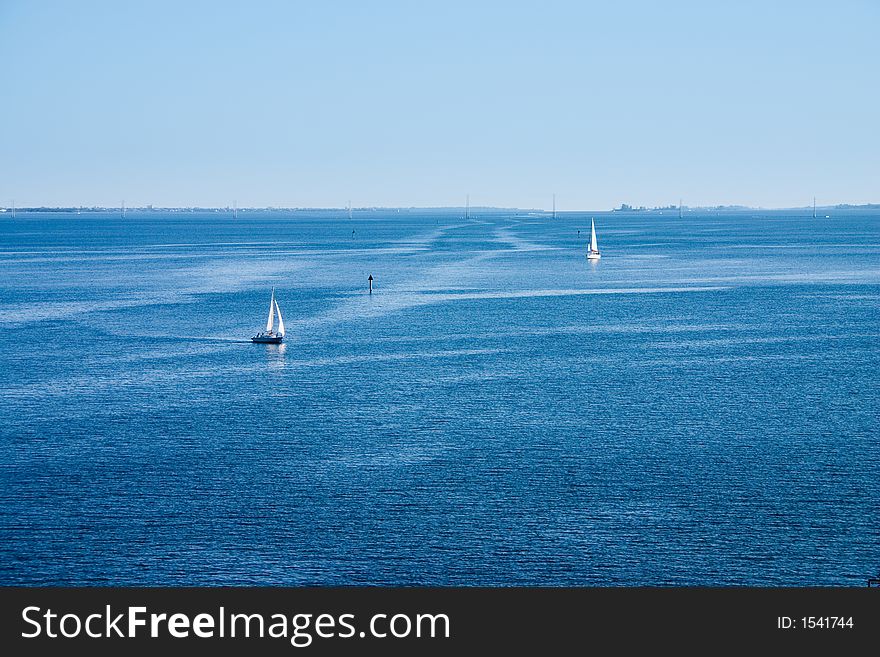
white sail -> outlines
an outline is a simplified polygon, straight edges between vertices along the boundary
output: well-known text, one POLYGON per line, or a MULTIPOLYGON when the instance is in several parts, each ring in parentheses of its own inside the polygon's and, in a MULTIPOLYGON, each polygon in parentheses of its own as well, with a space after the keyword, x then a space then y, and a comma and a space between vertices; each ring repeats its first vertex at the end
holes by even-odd
POLYGON ((269 313, 266 328, 266 332, 271 333, 273 328, 274 322, 274 314, 275 306, 274 289, 273 287, 272 295, 270 303, 269 313))
POLYGON ((594 220, 591 219, 591 238, 590 242, 589 249, 591 253, 598 253, 598 244, 596 235, 595 228, 594 220))
POLYGON ((276 336, 283 337, 285 332, 283 320, 280 309, 278 305, 276 300, 274 303, 275 310, 277 314, 278 318, 278 330, 276 336))

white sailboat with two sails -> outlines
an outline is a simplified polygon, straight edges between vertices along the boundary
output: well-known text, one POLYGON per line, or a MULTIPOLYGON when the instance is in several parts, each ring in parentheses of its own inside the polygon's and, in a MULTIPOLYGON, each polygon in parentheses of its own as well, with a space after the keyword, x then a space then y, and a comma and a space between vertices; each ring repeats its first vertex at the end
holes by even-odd
POLYGON ((252 342, 256 343, 273 344, 279 344, 282 342, 285 332, 283 320, 279 306, 275 297, 275 290, 273 287, 270 303, 269 313, 265 331, 259 333, 251 338, 252 342), (277 313, 278 325, 275 331, 274 318, 277 313))

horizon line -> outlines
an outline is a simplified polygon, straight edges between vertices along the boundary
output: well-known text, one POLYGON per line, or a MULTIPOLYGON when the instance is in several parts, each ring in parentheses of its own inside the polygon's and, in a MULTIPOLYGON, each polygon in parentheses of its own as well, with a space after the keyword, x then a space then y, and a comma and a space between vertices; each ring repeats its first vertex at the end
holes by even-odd
MULTIPOLYGON (((523 208, 512 206, 421 205, 397 206, 390 205, 340 206, 238 206, 176 205, 157 206, 150 204, 137 206, 115 205, 35 205, 19 206, 14 203, 10 206, 0 207, 0 213, 37 211, 80 212, 120 211, 133 212, 199 210, 231 213, 245 211, 338 211, 343 212, 354 211, 403 210, 412 211, 433 210, 464 211, 467 207, 471 210, 496 211, 510 211, 553 214, 554 210, 548 210, 541 208, 523 208)), ((594 208, 562 210, 556 208, 555 213, 592 212, 644 212, 674 210, 701 210, 724 209, 774 211, 789 210, 836 209, 871 208, 880 207, 880 203, 871 202, 861 203, 842 202, 824 205, 782 206, 771 207, 734 204, 699 205, 694 206, 669 204, 660 206, 634 206, 624 203, 617 207, 604 209, 594 208)))

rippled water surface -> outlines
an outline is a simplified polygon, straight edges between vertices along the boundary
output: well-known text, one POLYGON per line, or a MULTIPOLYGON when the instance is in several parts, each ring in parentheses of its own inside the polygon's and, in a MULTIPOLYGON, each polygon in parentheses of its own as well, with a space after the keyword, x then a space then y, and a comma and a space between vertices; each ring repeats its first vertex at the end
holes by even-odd
POLYGON ((452 212, 357 212, 352 222, 340 213, 162 214, 21 214, 0 219, 0 584, 861 585, 880 570, 880 393, 880 215, 850 210, 819 221, 795 212, 667 215, 596 214, 602 261, 584 259, 590 216, 577 214, 479 213, 471 222, 452 212), (289 331, 282 347, 247 341, 264 324, 273 285, 289 331))

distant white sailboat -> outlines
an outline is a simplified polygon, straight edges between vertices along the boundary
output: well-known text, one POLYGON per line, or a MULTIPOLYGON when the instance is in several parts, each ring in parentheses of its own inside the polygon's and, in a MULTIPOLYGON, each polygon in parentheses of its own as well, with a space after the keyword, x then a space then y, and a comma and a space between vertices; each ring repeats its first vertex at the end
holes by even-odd
POLYGON ((276 300, 273 287, 270 303, 269 313, 265 331, 259 333, 252 338, 252 342, 257 343, 278 344, 282 342, 285 332, 283 320, 280 309, 276 300), (278 325, 277 331, 274 330, 274 318, 277 313, 278 325))
POLYGON ((595 228, 595 224, 593 219, 591 219, 591 237, 588 252, 586 256, 588 260, 597 260, 601 258, 600 250, 598 249, 598 245, 595 228))

